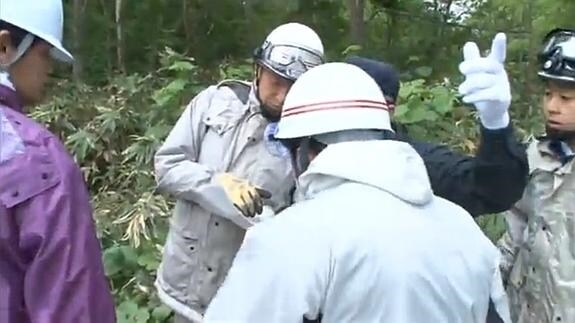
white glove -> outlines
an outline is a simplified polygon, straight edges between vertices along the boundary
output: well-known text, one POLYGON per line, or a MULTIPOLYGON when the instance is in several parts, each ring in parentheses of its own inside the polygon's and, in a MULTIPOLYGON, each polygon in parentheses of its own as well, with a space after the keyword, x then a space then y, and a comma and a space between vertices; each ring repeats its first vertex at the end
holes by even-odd
POLYGON ((468 103, 473 103, 478 111, 481 122, 486 129, 499 129, 507 127, 510 121, 508 110, 510 105, 511 99, 510 85, 508 79, 504 66, 506 54, 506 35, 503 33, 498 33, 493 40, 491 50, 489 55, 485 57, 481 57, 479 49, 476 43, 472 42, 467 42, 463 49, 464 60, 459 66, 460 72, 465 75, 465 80, 459 87, 459 92, 463 97, 463 102, 468 103))

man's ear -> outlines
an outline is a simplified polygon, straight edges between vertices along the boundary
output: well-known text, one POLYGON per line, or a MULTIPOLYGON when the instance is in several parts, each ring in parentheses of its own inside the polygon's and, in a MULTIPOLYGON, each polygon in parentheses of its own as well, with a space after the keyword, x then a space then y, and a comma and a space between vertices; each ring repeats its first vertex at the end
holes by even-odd
POLYGON ((13 47, 11 36, 9 31, 5 30, 0 30, 0 66, 4 66, 8 65, 12 58, 14 54, 15 50, 14 45, 13 47))

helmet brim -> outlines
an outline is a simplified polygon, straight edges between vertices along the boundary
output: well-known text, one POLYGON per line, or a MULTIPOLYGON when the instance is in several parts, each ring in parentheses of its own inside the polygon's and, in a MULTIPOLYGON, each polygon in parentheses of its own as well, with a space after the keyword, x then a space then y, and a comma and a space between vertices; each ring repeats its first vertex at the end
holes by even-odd
POLYGON ((539 77, 545 80, 558 81, 562 82, 575 83, 575 78, 567 76, 557 75, 552 74, 542 71, 541 71, 537 73, 539 77))
POLYGON ((58 61, 63 63, 70 64, 74 62, 74 58, 72 54, 67 50, 59 43, 54 44, 54 43, 48 41, 53 47, 51 54, 52 58, 53 58, 58 61))

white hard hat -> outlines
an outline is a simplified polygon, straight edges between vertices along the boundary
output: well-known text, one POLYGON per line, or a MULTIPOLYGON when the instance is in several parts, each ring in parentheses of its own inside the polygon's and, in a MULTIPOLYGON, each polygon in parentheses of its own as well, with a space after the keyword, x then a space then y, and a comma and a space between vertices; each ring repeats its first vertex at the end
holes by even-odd
POLYGON ((62 0, 0 0, 0 20, 11 24, 47 42, 53 46, 52 55, 55 59, 65 62, 73 62, 73 56, 62 46, 63 22, 63 7, 62 0))
POLYGON ((320 38, 314 30, 307 26, 299 23, 288 23, 276 27, 267 37, 263 44, 255 50, 254 57, 256 62, 266 67, 275 73, 287 79, 295 80, 306 71, 324 62, 324 50, 322 42, 320 38))
POLYGON ((309 137, 348 130, 383 130, 392 131, 388 106, 380 89, 375 81, 366 73, 358 67, 345 63, 335 62, 323 64, 310 70, 301 76, 292 86, 286 96, 281 117, 275 137, 279 139, 291 139, 309 137))

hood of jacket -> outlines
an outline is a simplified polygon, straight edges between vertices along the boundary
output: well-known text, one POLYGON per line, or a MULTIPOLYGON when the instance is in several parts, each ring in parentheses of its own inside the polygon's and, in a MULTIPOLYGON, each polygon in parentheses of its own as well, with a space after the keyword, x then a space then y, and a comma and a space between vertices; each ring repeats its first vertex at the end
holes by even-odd
POLYGON ((346 142, 329 145, 311 162, 308 168, 298 179, 298 186, 297 199, 309 199, 321 192, 349 182, 353 182, 371 186, 387 192, 412 205, 425 205, 432 201, 433 193, 429 179, 423 160, 409 144, 392 140, 378 140, 376 141, 362 141, 346 142))

